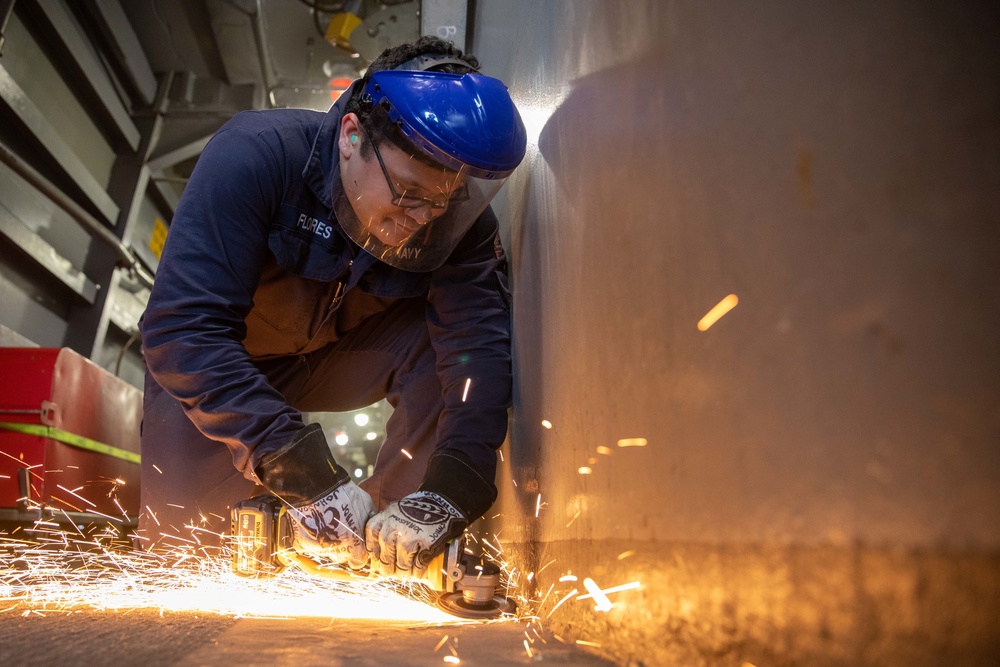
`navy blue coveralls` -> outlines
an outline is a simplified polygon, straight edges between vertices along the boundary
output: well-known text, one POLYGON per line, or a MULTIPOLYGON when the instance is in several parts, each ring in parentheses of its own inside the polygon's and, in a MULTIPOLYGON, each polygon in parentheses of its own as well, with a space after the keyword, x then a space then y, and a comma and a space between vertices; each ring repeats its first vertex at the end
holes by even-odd
MULTIPOLYGON (((230 505, 263 490, 254 483, 253 467, 266 454, 289 442, 304 425, 301 411, 343 411, 357 409, 386 398, 394 408, 372 477, 361 483, 379 508, 416 490, 436 459, 447 478, 490 491, 486 507, 495 497, 496 450, 505 438, 511 393, 510 302, 496 216, 487 208, 442 266, 429 273, 406 272, 380 262, 351 242, 334 217, 333 202, 341 191, 337 138, 348 90, 327 113, 304 110, 251 111, 238 114, 220 129, 202 153, 174 216, 141 327, 146 365, 142 450, 140 531, 148 545, 171 542, 161 534, 190 536, 188 525, 227 533, 230 505)), ((200 539, 211 545, 219 540, 199 530, 200 539)))

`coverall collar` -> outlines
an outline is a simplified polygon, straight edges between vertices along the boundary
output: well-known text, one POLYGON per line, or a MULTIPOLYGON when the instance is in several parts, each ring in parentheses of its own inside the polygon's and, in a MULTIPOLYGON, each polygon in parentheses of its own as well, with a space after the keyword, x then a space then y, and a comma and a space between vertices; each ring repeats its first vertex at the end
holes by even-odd
POLYGON ((302 174, 304 181, 317 198, 332 211, 334 198, 340 195, 342 190, 338 144, 341 120, 345 112, 346 104, 355 88, 361 83, 357 79, 338 99, 327 113, 314 140, 308 160, 302 174))

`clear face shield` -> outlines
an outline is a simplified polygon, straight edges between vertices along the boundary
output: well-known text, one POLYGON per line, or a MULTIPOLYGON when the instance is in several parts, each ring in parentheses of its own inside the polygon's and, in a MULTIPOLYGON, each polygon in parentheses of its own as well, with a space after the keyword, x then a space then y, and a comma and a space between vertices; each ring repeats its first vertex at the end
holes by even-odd
POLYGON ((433 270, 442 265, 506 181, 507 176, 490 179, 473 177, 467 168, 461 167, 456 171, 423 163, 387 142, 381 148, 373 144, 372 171, 379 172, 383 183, 369 184, 363 193, 354 197, 353 204, 346 188, 335 204, 335 213, 343 228, 358 245, 384 263, 407 271, 424 272, 433 270), (392 171, 401 161, 407 163, 404 170, 392 171))
MULTIPOLYGON (((430 136, 419 123, 407 123, 407 109, 400 111, 384 96, 375 102, 370 113, 372 125, 382 127, 397 126, 410 144, 405 151, 390 140, 383 140, 377 145, 365 136, 372 154, 365 159, 365 185, 356 187, 345 181, 343 193, 335 203, 335 213, 342 227, 358 245, 381 261, 396 268, 417 272, 432 271, 442 265, 506 181, 513 168, 498 169, 493 165, 464 161, 462 153, 447 145, 443 149, 441 136, 430 136)), ((434 118, 434 108, 429 108, 421 116, 422 123, 432 116, 435 122, 427 125, 435 130, 450 120, 434 118)), ((461 80, 462 76, 436 74, 435 82, 450 76, 450 82, 461 80)), ((400 74, 395 71, 375 73, 373 80, 388 74, 400 74)), ((423 72, 404 72, 412 77, 416 75, 428 76, 423 72)))

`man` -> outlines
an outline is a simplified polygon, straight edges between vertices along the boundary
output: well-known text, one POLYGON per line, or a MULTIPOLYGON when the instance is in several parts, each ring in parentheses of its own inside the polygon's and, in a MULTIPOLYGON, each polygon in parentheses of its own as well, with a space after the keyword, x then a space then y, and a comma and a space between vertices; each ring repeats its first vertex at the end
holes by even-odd
POLYGON ((384 52, 326 114, 299 109, 239 113, 214 136, 200 157, 175 214, 141 328, 147 366, 142 437, 142 538, 154 549, 188 543, 177 539, 219 543, 210 531, 227 533, 231 504, 266 490, 288 504, 297 550, 358 568, 369 562, 384 574, 418 569, 487 510, 495 498, 496 449, 505 437, 511 388, 509 303, 503 254, 489 201, 523 157, 526 143, 524 126, 502 82, 478 73, 478 60, 439 40, 428 37, 384 52), (394 407, 372 476, 357 486, 334 458, 319 425, 305 425, 301 411, 347 411, 384 399, 394 407))

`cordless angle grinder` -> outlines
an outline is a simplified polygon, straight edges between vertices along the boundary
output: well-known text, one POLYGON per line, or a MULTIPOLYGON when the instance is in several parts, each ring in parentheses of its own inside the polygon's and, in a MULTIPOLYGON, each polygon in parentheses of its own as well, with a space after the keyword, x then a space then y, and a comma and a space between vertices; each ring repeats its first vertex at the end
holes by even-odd
MULTIPOLYGON (((283 503, 272 495, 259 495, 235 504, 231 512, 232 550, 232 569, 239 576, 259 578, 275 576, 291 565, 313 575, 349 581, 369 578, 370 574, 365 569, 357 572, 323 567, 310 557, 296 552, 292 547, 293 536, 290 518, 283 503)), ((465 553, 465 537, 461 536, 448 542, 443 552, 437 555, 419 575, 407 577, 411 581, 419 581, 438 593, 437 606, 446 612, 462 618, 484 620, 514 613, 516 606, 512 600, 495 592, 500 580, 500 571, 496 564, 465 553)))

